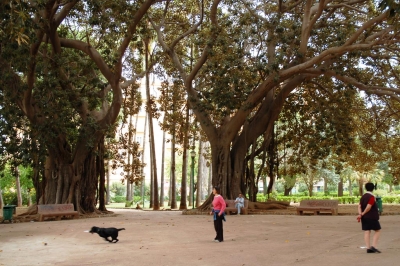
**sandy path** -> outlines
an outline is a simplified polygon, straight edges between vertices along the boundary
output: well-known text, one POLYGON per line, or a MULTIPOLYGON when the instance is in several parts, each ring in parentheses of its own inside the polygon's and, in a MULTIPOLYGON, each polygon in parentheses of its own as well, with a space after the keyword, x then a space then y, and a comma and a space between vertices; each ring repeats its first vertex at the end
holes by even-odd
POLYGON ((183 215, 178 211, 161 211, 157 212, 128 210, 114 210, 118 215, 114 217, 8 224, 0 224, 0 265, 179 265, 298 265, 397 265, 400 258, 400 216, 394 215, 381 216, 381 222, 383 229, 380 244, 381 254, 366 254, 366 250, 358 247, 364 246, 363 233, 354 216, 339 216, 253 215, 229 216, 224 226, 225 241, 221 243, 211 242, 215 235, 211 216, 193 215, 183 215), (105 241, 97 235, 86 233, 93 225, 104 227, 123 227, 127 229, 120 232, 118 243, 114 244, 105 241))

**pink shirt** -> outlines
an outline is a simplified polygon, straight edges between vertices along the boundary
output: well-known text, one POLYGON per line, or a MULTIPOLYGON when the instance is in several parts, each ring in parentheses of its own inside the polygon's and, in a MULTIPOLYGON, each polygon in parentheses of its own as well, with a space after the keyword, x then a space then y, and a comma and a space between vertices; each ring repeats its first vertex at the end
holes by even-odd
POLYGON ((222 196, 221 195, 217 195, 215 196, 214 197, 213 202, 212 202, 214 210, 220 210, 220 213, 224 212, 225 208, 226 208, 226 204, 222 196))

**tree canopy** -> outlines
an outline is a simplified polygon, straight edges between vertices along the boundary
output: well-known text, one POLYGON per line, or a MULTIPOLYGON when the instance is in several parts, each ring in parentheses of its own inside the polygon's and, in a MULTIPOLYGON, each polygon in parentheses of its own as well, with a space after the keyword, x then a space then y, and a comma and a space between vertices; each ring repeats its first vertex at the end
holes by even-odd
MULTIPOLYGON (((275 147, 287 147, 290 152, 290 176, 304 172, 304 167, 313 167, 330 158, 349 162, 356 169, 358 157, 376 163, 376 154, 384 150, 393 170, 397 169, 397 116, 399 101, 399 4, 395 1, 350 0, 258 1, 241 0, 131 1, 62 1, 50 0, 31 1, 9 0, 1 4, 0 13, 0 84, 2 137, 1 143, 2 153, 15 154, 16 159, 34 165, 34 185, 39 190, 43 187, 41 202, 46 203, 74 202, 81 211, 94 211, 97 182, 104 185, 104 137, 112 137, 120 114, 133 115, 137 109, 137 91, 133 85, 143 72, 143 41, 155 36, 151 65, 163 80, 161 110, 169 112, 163 126, 180 121, 179 127, 184 128, 183 120, 166 103, 170 98, 179 107, 188 102, 204 134, 211 145, 213 178, 212 184, 221 186, 223 194, 230 198, 254 186, 254 157, 268 153, 270 174, 282 157, 275 147), (388 146, 379 145, 390 137, 388 146)), ((179 141, 183 143, 183 136, 180 132, 179 141)))

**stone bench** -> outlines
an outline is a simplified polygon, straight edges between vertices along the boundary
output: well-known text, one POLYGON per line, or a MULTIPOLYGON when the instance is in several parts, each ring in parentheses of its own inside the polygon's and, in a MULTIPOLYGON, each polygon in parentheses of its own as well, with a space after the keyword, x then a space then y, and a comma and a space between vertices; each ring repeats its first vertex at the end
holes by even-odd
MULTIPOLYGON (((227 207, 226 205, 225 213, 228 215, 233 213, 237 213, 237 207, 235 207, 235 200, 225 200, 227 207)), ((248 214, 248 205, 249 202, 246 198, 244 201, 244 207, 241 207, 241 214, 248 214)))
POLYGON ((339 204, 338 200, 302 200, 299 205, 296 209, 298 215, 302 215, 305 212, 311 212, 315 215, 317 215, 323 212, 324 213, 330 213, 333 215, 337 215, 338 213, 338 204, 339 204))
POLYGON ((72 204, 48 204, 46 205, 38 205, 39 222, 40 221, 44 221, 45 216, 46 217, 53 217, 57 220, 61 220, 62 217, 67 216, 71 216, 74 218, 79 218, 79 213, 76 211, 74 211, 74 205, 72 204))

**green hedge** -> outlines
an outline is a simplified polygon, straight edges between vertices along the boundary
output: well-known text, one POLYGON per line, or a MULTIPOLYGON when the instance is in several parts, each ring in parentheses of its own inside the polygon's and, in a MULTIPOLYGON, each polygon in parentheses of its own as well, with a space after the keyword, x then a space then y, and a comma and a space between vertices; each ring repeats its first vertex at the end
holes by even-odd
POLYGON ((115 196, 111 198, 111 201, 114 203, 125 203, 126 199, 126 196, 115 196))
MULTIPOLYGON (((2 195, 3 197, 4 205, 17 205, 18 201, 17 197, 17 193, 15 192, 6 191, 5 193, 4 190, 2 195)), ((23 206, 27 206, 28 204, 28 193, 26 192, 22 192, 22 204, 23 206)), ((36 199, 36 195, 35 193, 31 193, 31 198, 33 203, 35 203, 36 199)))
MULTIPOLYGON (((296 203, 298 203, 303 200, 314 199, 322 200, 323 199, 336 199, 338 200, 340 204, 357 204, 361 198, 357 196, 345 196, 341 197, 333 196, 315 196, 311 197, 305 196, 300 194, 299 196, 283 196, 279 195, 274 197, 274 200, 291 202, 296 203)), ((399 204, 400 202, 400 196, 384 196, 382 198, 381 196, 383 204, 384 203, 391 204, 399 204)), ((267 198, 267 197, 262 194, 258 194, 257 197, 257 201, 261 202, 265 202, 267 198)))

